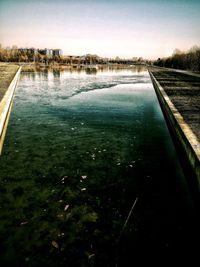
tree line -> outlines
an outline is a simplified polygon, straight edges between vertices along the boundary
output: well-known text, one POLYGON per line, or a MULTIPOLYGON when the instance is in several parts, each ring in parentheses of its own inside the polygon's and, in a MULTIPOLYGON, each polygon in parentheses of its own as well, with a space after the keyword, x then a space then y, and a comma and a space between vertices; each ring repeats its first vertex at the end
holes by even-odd
POLYGON ((51 61, 58 61, 59 63, 60 57, 61 56, 56 55, 52 55, 50 56, 47 54, 45 49, 41 50, 37 50, 33 48, 27 49, 8 49, 0 48, 0 62, 40 62, 45 63, 51 61))
POLYGON ((200 46, 194 46, 186 52, 184 52, 178 49, 175 49, 172 55, 172 56, 165 58, 158 58, 153 64, 157 66, 170 68, 195 71, 200 71, 200 46))

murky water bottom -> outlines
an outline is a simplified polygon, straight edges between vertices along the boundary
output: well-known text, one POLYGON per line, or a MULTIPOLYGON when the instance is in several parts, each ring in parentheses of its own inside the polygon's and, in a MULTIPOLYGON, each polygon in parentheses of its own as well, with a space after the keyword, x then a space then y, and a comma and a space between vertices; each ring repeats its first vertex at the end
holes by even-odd
POLYGON ((32 73, 22 74, 16 95, 3 152, 0 161, 0 254, 1 266, 117 266, 131 266, 140 253, 155 252, 168 253, 188 247, 194 233, 191 229, 194 225, 195 218, 192 201, 187 186, 186 181, 149 77, 146 70, 134 70, 99 72, 89 75, 83 72, 77 73, 72 72, 32 73))

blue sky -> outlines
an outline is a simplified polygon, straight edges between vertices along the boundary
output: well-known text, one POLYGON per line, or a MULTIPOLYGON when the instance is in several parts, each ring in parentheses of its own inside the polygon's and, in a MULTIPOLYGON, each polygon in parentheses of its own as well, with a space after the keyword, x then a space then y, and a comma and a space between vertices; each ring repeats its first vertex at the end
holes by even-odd
POLYGON ((176 47, 187 51, 191 46, 200 44, 200 33, 199 29, 200 21, 200 1, 198 0, 135 0, 103 0, 99 1, 91 0, 59 0, 55 1, 47 0, 0 0, 0 43, 4 46, 9 46, 14 45, 26 47, 35 46, 33 47, 62 48, 65 54, 72 54, 81 55, 87 53, 91 53, 111 57, 118 56, 125 57, 142 56, 146 58, 155 58, 170 55, 176 47))

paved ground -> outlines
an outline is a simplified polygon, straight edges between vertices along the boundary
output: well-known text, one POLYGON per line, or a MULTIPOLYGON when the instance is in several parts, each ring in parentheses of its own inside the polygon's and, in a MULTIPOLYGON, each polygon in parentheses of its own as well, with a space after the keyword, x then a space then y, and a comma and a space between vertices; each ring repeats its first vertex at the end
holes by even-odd
POLYGON ((184 120, 189 126, 200 141, 200 74, 194 74, 190 72, 185 73, 185 72, 174 71, 169 69, 151 67, 150 70, 153 74, 156 79, 160 84, 176 108, 182 116, 184 120))
POLYGON ((17 69, 18 71, 19 66, 15 65, 11 65, 3 63, 0 63, 0 101, 1 101, 9 86, 16 73, 17 69))

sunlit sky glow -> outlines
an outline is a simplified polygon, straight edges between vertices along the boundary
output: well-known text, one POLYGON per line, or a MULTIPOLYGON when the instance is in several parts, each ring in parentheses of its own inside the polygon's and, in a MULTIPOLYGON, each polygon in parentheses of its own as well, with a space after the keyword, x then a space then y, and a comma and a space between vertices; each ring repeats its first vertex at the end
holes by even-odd
POLYGON ((17 45, 18 47, 53 48, 61 48, 65 54, 78 55, 82 55, 88 53, 97 54, 101 56, 116 57, 114 56, 127 57, 141 56, 145 58, 156 58, 170 55, 176 47, 185 51, 192 46, 200 44, 200 33, 199 29, 200 21, 200 0, 100 0, 98 1, 92 0, 9 0, 0 0, 0 43, 4 46, 8 46, 17 45))

